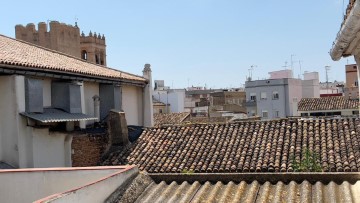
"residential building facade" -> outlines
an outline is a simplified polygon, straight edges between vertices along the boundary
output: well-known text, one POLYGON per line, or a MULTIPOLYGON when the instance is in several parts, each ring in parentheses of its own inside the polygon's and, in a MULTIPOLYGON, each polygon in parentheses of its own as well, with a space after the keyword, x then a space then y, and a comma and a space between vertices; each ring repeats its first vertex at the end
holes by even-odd
POLYGON ((246 81, 245 87, 247 115, 250 116, 259 116, 263 119, 267 119, 282 118, 290 116, 298 116, 297 105, 301 98, 317 98, 320 96, 319 77, 318 72, 305 73, 303 81, 302 79, 288 78, 292 75, 291 70, 284 70, 280 71, 269 72, 271 79, 250 81, 246 81))
POLYGON ((258 115, 262 117, 262 119, 267 119, 280 118, 290 116, 297 116, 297 105, 298 101, 302 98, 302 82, 300 79, 284 78, 282 79, 273 79, 265 80, 247 81, 245 84, 246 97, 247 101, 246 103, 247 111, 248 116, 254 116, 258 115))
POLYGON ((152 96, 158 101, 165 104, 167 107, 168 105, 168 111, 165 113, 177 113, 184 112, 185 110, 184 106, 185 102, 185 89, 171 89, 167 86, 164 86, 164 80, 155 80, 154 83, 154 90, 152 96))
POLYGON ((358 76, 357 65, 355 64, 345 65, 346 76, 346 80, 344 92, 345 93, 345 97, 351 99, 358 99, 359 97, 359 80, 358 76))

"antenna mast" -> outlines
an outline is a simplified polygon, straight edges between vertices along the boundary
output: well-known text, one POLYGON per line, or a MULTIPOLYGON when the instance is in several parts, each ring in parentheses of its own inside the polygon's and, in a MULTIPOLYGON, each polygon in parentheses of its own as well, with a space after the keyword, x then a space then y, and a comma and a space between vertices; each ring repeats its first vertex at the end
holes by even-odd
POLYGON ((257 67, 257 65, 251 65, 249 69, 248 68, 249 74, 249 81, 253 80, 252 79, 252 73, 255 67, 257 67))
POLYGON ((291 69, 292 73, 291 74, 292 78, 294 78, 294 74, 293 71, 294 73, 293 64, 293 56, 297 56, 295 54, 291 54, 291 69))
POLYGON ((327 93, 328 91, 329 86, 328 79, 328 71, 330 70, 330 66, 325 66, 326 76, 326 83, 327 93))

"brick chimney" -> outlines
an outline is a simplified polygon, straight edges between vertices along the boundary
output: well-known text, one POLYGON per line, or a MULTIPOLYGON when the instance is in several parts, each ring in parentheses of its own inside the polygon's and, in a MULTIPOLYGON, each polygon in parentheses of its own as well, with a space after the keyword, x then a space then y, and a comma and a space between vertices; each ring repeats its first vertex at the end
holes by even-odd
POLYGON ((127 123, 126 120, 125 116, 125 112, 123 112, 116 110, 113 109, 109 111, 108 121, 109 141, 110 146, 117 145, 121 146, 125 146, 129 144, 127 123))

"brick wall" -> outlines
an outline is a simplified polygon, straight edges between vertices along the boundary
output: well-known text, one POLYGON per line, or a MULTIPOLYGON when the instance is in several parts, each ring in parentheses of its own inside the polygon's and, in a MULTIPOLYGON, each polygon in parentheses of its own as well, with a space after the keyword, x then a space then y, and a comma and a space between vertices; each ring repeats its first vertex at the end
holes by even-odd
POLYGON ((106 148, 108 138, 107 133, 102 133, 98 134, 78 134, 73 136, 72 147, 72 166, 75 167, 96 166, 99 163, 101 156, 106 148))

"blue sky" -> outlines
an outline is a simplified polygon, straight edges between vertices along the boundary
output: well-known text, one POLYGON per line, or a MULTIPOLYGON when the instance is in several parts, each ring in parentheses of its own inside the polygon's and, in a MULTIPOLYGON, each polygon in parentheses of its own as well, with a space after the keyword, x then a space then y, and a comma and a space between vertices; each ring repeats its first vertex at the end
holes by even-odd
POLYGON ((347 62, 354 63, 353 58, 343 59, 337 62, 332 61, 328 53, 339 29, 343 13, 348 1, 336 0, 269 1, 211 0, 158 0, 148 1, 144 0, 112 1, 72 1, 68 0, 56 1, 2 1, 3 10, 0 14, 0 33, 11 37, 15 36, 14 26, 18 24, 37 23, 42 21, 55 20, 73 25, 77 17, 79 28, 87 34, 90 31, 105 34, 107 46, 107 62, 108 66, 136 74, 142 74, 143 64, 148 63, 152 64, 153 79, 164 79, 166 84, 175 88, 183 88, 189 85, 202 86, 206 84, 208 88, 222 88, 237 87, 244 83, 246 76, 251 65, 257 65, 253 72, 253 77, 262 79, 268 76, 267 72, 284 69, 286 60, 290 66, 290 58, 293 53, 295 76, 299 74, 299 59, 303 71, 319 71, 321 81, 325 81, 325 66, 330 64, 331 68, 329 75, 330 80, 345 81, 345 73, 344 66, 347 62))

